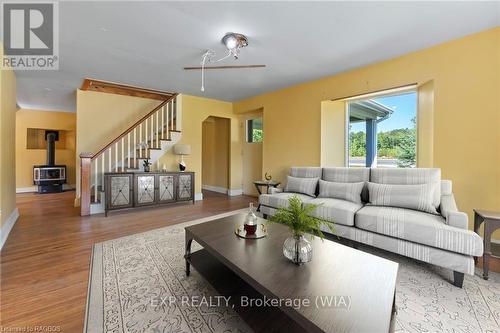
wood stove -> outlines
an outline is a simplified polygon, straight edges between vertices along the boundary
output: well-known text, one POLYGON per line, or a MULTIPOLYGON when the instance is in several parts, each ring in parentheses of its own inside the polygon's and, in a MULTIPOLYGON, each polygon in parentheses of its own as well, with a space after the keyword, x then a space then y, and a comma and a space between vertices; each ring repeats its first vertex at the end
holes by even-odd
POLYGON ((58 131, 46 131, 47 151, 47 165, 35 165, 33 168, 33 183, 38 186, 38 193, 48 193, 63 192, 63 184, 66 183, 66 165, 55 165, 55 143, 58 139, 58 131))

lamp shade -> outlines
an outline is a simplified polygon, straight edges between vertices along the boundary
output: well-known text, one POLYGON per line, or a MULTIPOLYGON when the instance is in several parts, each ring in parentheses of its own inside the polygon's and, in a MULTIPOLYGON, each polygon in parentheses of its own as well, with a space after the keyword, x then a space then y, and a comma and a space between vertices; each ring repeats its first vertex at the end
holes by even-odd
POLYGON ((174 146, 174 154, 179 155, 190 155, 191 151, 191 146, 186 144, 178 144, 174 146))

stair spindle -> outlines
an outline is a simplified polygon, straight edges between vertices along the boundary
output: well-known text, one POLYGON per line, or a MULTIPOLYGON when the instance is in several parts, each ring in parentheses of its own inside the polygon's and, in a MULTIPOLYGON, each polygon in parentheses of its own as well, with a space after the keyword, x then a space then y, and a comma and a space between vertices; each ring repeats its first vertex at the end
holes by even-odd
POLYGON ((156 112, 156 125, 155 129, 156 137, 156 146, 157 148, 161 148, 159 144, 159 125, 158 127, 159 123, 159 112, 156 112))
POLYGON ((118 142, 116 142, 114 146, 115 148, 115 159, 114 170, 118 171, 118 142))
POLYGON ((174 130, 177 130, 177 111, 175 99, 173 102, 172 100, 173 118, 173 126, 174 130))
POLYGON ((169 126, 169 113, 168 113, 170 102, 167 105, 167 107, 165 111, 166 115, 166 123, 165 123, 167 139, 171 139, 170 135, 169 126))
POLYGON ((95 167, 94 184, 94 203, 97 202, 98 192, 98 160, 97 158, 94 162, 95 167))
POLYGON ((154 125, 154 115, 151 115, 151 136, 150 138, 151 146, 155 145, 154 144, 154 134, 155 130, 154 125))
POLYGON ((174 122, 173 115, 173 103, 169 103, 170 117, 170 131, 174 130, 173 129, 173 120, 174 122))
POLYGON ((137 168, 136 155, 137 142, 136 135, 136 128, 134 128, 133 133, 133 148, 134 164, 134 168, 137 168))
POLYGON ((141 145, 142 141, 142 122, 139 127, 139 157, 141 156, 142 152, 142 143, 141 145))
POLYGON ((145 143, 146 141, 145 150, 145 154, 144 158, 147 158, 148 154, 149 145, 147 141, 148 135, 148 121, 146 118, 145 123, 145 143))
POLYGON ((101 183, 103 190, 104 188, 104 181, 105 165, 105 154, 102 154, 101 156, 102 164, 102 168, 101 166, 102 171, 101 178, 101 183))
POLYGON ((128 133, 127 136, 127 166, 130 170, 130 133, 128 133))
POLYGON ((124 137, 122 137, 121 142, 121 160, 122 172, 126 171, 125 170, 124 157, 124 137))
POLYGON ((164 107, 162 107, 161 110, 161 138, 164 139, 165 139, 164 132, 164 125, 165 127, 164 118, 164 107))

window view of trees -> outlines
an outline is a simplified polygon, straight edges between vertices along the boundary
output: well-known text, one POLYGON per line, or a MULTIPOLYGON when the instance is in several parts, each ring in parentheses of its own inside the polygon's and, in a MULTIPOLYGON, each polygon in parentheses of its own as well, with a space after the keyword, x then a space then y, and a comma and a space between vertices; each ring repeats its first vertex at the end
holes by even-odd
POLYGON ((263 133, 262 129, 255 129, 254 127, 252 134, 252 142, 262 142, 263 140, 263 133))
MULTIPOLYGON (((394 110, 390 117, 381 121, 377 125, 377 159, 379 167, 402 167, 404 168, 416 166, 416 93, 413 93, 376 99, 376 101, 394 110)), ((364 121, 355 123, 349 125, 349 165, 354 166, 364 166, 366 155, 366 124, 364 121)))
MULTIPOLYGON (((414 124, 413 128, 408 128, 396 129, 385 132, 381 132, 377 133, 377 157, 384 159, 395 159, 398 167, 415 167, 416 163, 416 127, 414 124)), ((363 131, 356 131, 358 132, 349 131, 349 156, 353 158, 359 158, 364 159, 366 155, 366 133, 363 131)), ((413 118, 411 123, 415 124, 415 118, 413 118)))
POLYGON ((247 120, 247 142, 251 143, 255 143, 262 142, 263 140, 263 135, 262 118, 260 117, 256 118, 247 120))

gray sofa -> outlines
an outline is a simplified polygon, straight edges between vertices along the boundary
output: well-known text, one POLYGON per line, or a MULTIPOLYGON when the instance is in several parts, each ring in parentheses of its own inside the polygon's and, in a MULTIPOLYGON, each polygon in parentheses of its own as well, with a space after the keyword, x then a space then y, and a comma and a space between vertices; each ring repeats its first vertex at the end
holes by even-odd
MULTIPOLYGON (((458 211, 452 191, 452 183, 448 180, 441 180, 441 169, 341 168, 291 167, 286 189, 273 189, 270 194, 262 194, 259 198, 260 210, 265 217, 273 215, 278 208, 287 206, 289 197, 296 194, 305 203, 321 203, 314 213, 316 217, 335 223, 335 234, 340 237, 379 248, 422 261, 454 270, 454 284, 462 288, 464 273, 474 275, 474 256, 482 256, 483 252, 482 240, 478 235, 468 229, 468 218, 466 214, 458 211), (311 191, 314 178, 318 178, 318 186, 311 191)), ((330 231, 325 227, 324 232, 330 231)))

